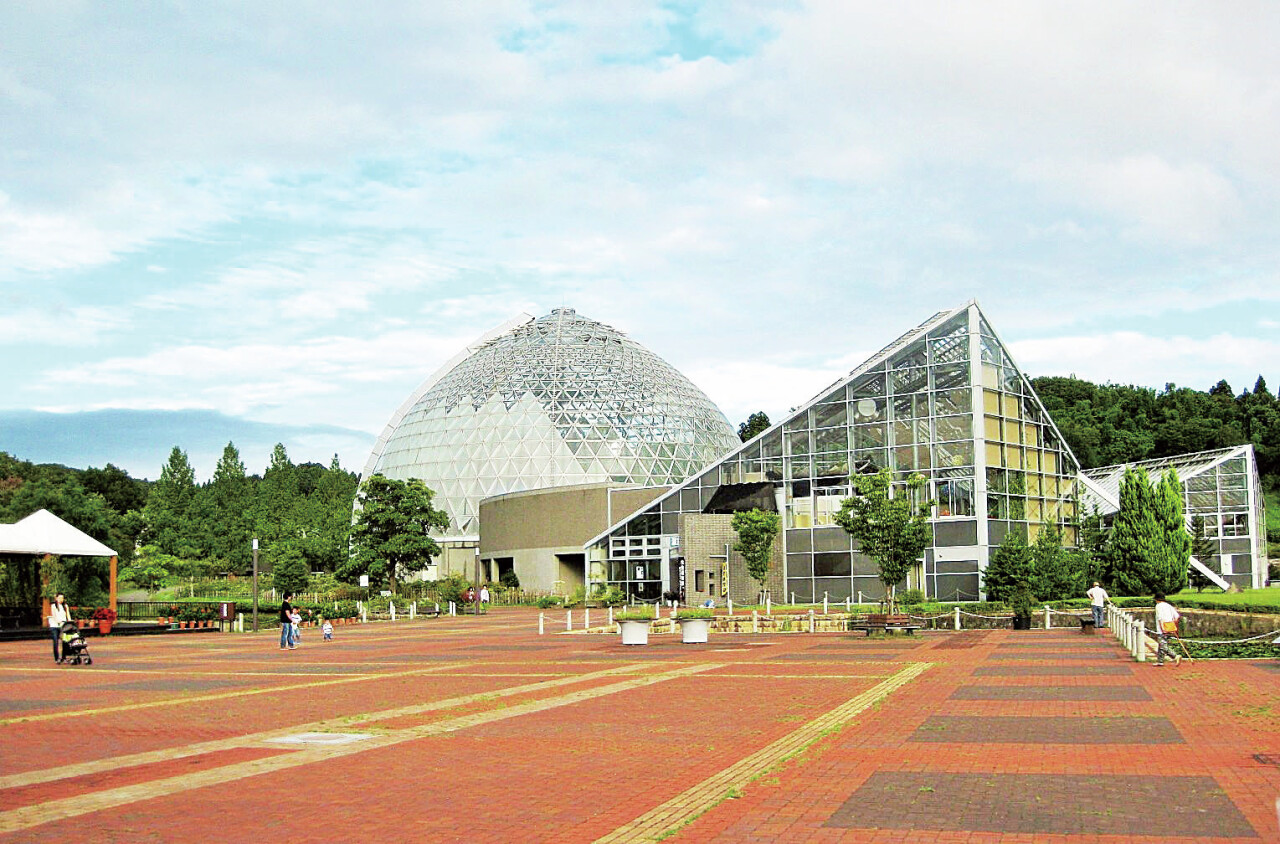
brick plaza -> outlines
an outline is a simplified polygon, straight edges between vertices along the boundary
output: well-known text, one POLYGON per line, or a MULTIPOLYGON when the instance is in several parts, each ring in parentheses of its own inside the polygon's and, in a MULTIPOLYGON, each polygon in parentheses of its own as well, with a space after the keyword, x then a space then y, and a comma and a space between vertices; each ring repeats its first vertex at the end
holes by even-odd
POLYGON ((1280 796, 1280 672, 1276 661, 1205 661, 1161 668, 1132 662, 1111 638, 1066 630, 930 632, 914 637, 867 639, 861 634, 713 634, 708 645, 682 645, 677 636, 652 636, 648 647, 624 648, 615 635, 537 633, 537 611, 497 608, 490 615, 339 627, 331 644, 309 629, 299 650, 280 652, 272 630, 255 635, 199 634, 91 639, 92 667, 54 666, 47 641, 0 643, 0 842, 65 840, 118 841, 434 841, 1204 842, 1278 842, 1276 799, 1280 796))

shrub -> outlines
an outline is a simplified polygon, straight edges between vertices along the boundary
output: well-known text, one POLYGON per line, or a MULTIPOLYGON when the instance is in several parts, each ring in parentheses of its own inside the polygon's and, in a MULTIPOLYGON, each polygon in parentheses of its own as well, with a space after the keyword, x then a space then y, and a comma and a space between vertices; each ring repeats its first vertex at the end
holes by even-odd
POLYGON ((517 590, 520 586, 519 578, 514 569, 508 569, 500 575, 499 581, 504 587, 517 590))
POLYGON ((682 608, 677 610, 676 615, 676 619, 708 619, 714 617, 714 611, 709 608, 682 608))
POLYGON ((563 599, 558 596, 543 596, 538 599, 537 604, 538 608, 545 609, 559 607, 563 605, 563 599))
POLYGON ((903 592, 900 597, 900 601, 903 605, 912 606, 921 604, 925 601, 925 596, 922 590, 918 589, 908 589, 903 592))

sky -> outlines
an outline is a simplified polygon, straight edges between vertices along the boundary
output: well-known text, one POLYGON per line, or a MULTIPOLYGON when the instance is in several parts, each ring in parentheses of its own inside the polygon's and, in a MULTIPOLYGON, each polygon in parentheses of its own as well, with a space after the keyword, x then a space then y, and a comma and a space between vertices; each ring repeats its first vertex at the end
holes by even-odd
POLYGON ((737 424, 758 409, 777 419, 928 315, 976 298, 1025 372, 1155 387, 1280 384, 1280 5, 1273 2, 724 2, 247 2, 0 2, 0 452, 81 467, 113 464, 154 480, 175 444, 187 451, 202 482, 231 440, 251 472, 262 472, 277 441, 295 462, 332 460, 358 472, 388 418, 428 375, 479 335, 523 312, 537 316, 563 306, 622 330, 686 374, 737 424))

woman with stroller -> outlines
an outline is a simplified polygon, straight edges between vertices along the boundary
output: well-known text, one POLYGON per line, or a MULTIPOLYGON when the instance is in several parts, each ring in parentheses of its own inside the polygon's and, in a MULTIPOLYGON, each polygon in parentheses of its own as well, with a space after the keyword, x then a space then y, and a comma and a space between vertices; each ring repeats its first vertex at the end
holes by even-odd
POLYGON ((71 620, 71 613, 63 594, 59 593, 53 599, 48 620, 53 642, 53 658, 57 664, 63 661, 61 651, 61 628, 63 623, 71 620))

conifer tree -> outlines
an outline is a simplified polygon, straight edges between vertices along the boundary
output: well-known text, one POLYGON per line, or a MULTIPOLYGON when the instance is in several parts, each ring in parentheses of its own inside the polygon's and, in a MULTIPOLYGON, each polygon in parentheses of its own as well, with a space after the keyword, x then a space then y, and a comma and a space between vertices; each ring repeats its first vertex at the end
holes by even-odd
POLYGON ((983 587, 987 594, 987 599, 993 601, 1008 601, 1019 587, 1024 585, 1033 589, 1036 578, 1035 561, 1030 548, 1019 530, 1011 529, 1006 534, 999 547, 991 554, 991 558, 983 574, 983 587))
POLYGON ((143 511, 145 527, 144 541, 154 546, 159 552, 179 557, 197 556, 199 552, 198 543, 193 541, 194 529, 190 513, 196 492, 194 471, 185 452, 175 445, 168 460, 150 493, 143 511))
POLYGON ((1157 555, 1163 532, 1157 518, 1154 493, 1145 470, 1128 467, 1122 480, 1119 493, 1120 508, 1114 519, 1110 542, 1112 551, 1111 579, 1114 590, 1121 595, 1148 595, 1158 587, 1152 568, 1152 562, 1157 555))
POLYGON ((223 561, 236 564, 245 562, 251 552, 253 500, 253 489, 246 475, 245 466, 234 443, 228 442, 217 465, 212 480, 201 492, 201 496, 208 499, 209 527, 208 550, 211 555, 223 561))
POLYGON ((1153 555, 1150 560, 1148 591, 1171 595, 1186 587, 1190 553, 1191 540, 1186 528, 1182 485, 1174 468, 1170 467, 1163 474, 1160 482, 1153 491, 1152 500, 1158 532, 1153 555))

